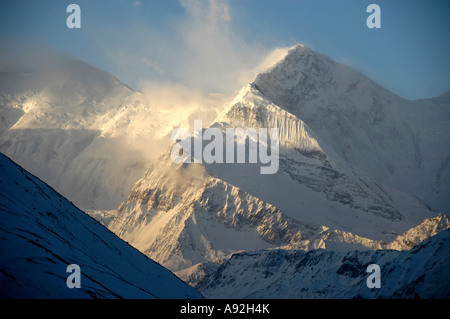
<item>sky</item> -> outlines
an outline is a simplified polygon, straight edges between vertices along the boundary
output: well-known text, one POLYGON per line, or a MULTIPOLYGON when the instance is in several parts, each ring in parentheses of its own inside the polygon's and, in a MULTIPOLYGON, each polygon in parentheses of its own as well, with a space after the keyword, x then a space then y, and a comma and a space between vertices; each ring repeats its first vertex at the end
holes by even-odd
POLYGON ((39 1, 21 0, 1 0, 0 5, 0 71, 12 71, 22 68, 43 68, 67 56, 84 61, 110 73, 129 86, 138 90, 157 84, 167 87, 173 84, 187 89, 224 93, 234 92, 254 78, 255 73, 261 70, 264 61, 274 50, 302 43, 338 62, 350 65, 390 90, 407 99, 417 99, 434 97, 450 90, 450 1, 426 0, 367 1, 363 0, 295 0, 94 0, 43 0, 39 1), (381 29, 369 29, 366 24, 367 6, 372 3, 379 4, 381 11, 381 29), (81 29, 69 29, 66 24, 67 16, 66 8, 73 2, 81 7, 81 29))

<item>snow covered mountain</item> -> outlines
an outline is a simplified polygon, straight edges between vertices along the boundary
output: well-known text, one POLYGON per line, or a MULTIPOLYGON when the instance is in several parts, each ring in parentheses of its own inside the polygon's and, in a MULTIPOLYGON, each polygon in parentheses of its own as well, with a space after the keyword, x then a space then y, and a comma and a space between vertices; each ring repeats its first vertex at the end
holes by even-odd
POLYGON ((450 91, 434 99, 411 101, 406 100, 385 89, 355 70, 345 65, 337 63, 325 56, 316 53, 301 44, 292 48, 284 58, 270 69, 258 75, 254 82, 262 94, 272 102, 303 120, 320 138, 327 154, 331 148, 349 165, 362 170, 383 183, 407 192, 419 198, 434 210, 448 214, 450 207, 450 157, 448 145, 450 145, 450 91))
MULTIPOLYGON (((73 61, 60 65, 56 65, 49 69, 32 72, 0 72, 0 150, 29 171, 48 183, 64 196, 83 209, 115 209, 128 195, 135 182, 145 173, 149 163, 155 159, 161 150, 159 144, 169 140, 172 125, 181 125, 168 115, 170 111, 157 106, 153 96, 132 90, 111 75, 80 61, 73 61)), ((206 116, 214 118, 217 112, 212 110, 206 116)))
POLYGON ((192 285, 198 289, 208 298, 345 298, 450 298, 450 257, 450 230, 445 230, 407 251, 378 250, 374 251, 355 251, 344 253, 327 250, 315 250, 309 251, 276 249, 237 253, 219 265, 212 263, 200 266, 190 279, 192 285), (369 264, 378 264, 380 268, 381 287, 369 289, 366 283, 369 274, 366 270, 369 264))
MULTIPOLYGON (((344 253, 349 251, 383 249, 401 235, 424 221, 439 214, 433 209, 441 208, 445 213, 449 207, 443 194, 449 190, 448 173, 445 164, 450 155, 448 150, 449 106, 442 97, 436 100, 413 102, 407 101, 386 90, 356 71, 300 45, 289 50, 286 56, 244 88, 211 125, 223 132, 228 128, 280 128, 280 148, 279 171, 272 175, 260 175, 260 164, 175 164, 171 161, 169 149, 135 185, 127 200, 120 205, 114 217, 105 223, 109 229, 141 251, 183 277, 198 263, 219 262, 237 252, 283 247, 307 250, 325 248, 344 253), (421 126, 417 126, 420 113, 427 113, 421 126), (422 187, 414 187, 422 177, 422 187)), ((424 240, 432 234, 425 231, 416 237, 424 240)), ((447 222, 442 229, 448 228, 447 222)))
POLYGON ((0 264, 0 298, 184 298, 203 298, 198 292, 180 280, 169 271, 151 260, 117 237, 93 219, 78 209, 46 184, 21 168, 4 155, 0 154, 0 246, 1 255, 0 264), (79 264, 81 275, 81 287, 69 289, 65 283, 70 274, 65 271, 70 264, 79 264))
MULTIPOLYGON (((88 212, 121 238, 148 256, 192 283, 204 282, 204 291, 213 296, 211 283, 206 283, 219 267, 238 255, 247 260, 240 265, 250 264, 255 253, 263 259, 269 252, 278 251, 284 254, 322 254, 316 249, 327 249, 324 259, 336 256, 335 265, 347 254, 377 254, 380 249, 405 250, 448 228, 450 181, 450 134, 450 94, 446 93, 436 99, 408 101, 390 92, 350 67, 338 63, 301 45, 289 49, 281 60, 259 75, 236 96, 210 125, 224 133, 229 128, 278 128, 280 132, 279 168, 276 174, 260 175, 260 164, 174 164, 171 159, 171 141, 159 159, 150 164, 148 146, 156 139, 166 141, 173 128, 158 111, 147 106, 142 93, 132 91, 111 75, 76 61, 41 72, 0 74, 0 150, 37 175, 84 209, 96 209, 88 212)), ((344 285, 356 285, 356 281, 349 280, 344 285)), ((189 122, 198 119, 188 115, 189 122)), ((438 258, 449 256, 447 252, 438 258)))
POLYGON ((130 120, 126 115, 128 109, 142 109, 142 99, 140 94, 131 90, 111 75, 79 61, 73 61, 44 71, 32 72, 0 73, 0 133, 0 151, 9 156, 32 173, 44 180, 83 209, 91 209, 99 207, 106 209, 116 208, 146 168, 143 156, 133 146, 133 138, 143 132, 136 131, 128 139, 124 138, 127 129, 123 121, 130 120))

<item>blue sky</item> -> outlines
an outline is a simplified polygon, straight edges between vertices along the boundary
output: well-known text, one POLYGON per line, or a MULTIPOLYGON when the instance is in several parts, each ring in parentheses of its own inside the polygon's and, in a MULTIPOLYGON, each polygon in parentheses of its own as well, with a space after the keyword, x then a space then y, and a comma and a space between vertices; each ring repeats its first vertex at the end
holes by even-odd
POLYGON ((70 1, 54 0, 31 1, 27 0, 1 0, 0 5, 0 66, 4 71, 12 60, 30 61, 29 54, 42 64, 38 57, 52 57, 60 51, 112 73, 125 83, 139 90, 148 83, 177 83, 189 88, 223 92, 236 90, 251 77, 250 73, 273 49, 301 43, 340 62, 349 64, 400 96, 411 99, 425 98, 437 96, 450 89, 450 1, 424 0, 368 1, 360 0, 338 1, 312 0, 306 1, 282 0, 231 0, 227 1, 213 0, 74 0, 70 1), (366 25, 366 8, 372 2, 381 7, 381 29, 369 29, 366 25), (81 6, 81 29, 68 29, 66 8, 71 2, 81 6))

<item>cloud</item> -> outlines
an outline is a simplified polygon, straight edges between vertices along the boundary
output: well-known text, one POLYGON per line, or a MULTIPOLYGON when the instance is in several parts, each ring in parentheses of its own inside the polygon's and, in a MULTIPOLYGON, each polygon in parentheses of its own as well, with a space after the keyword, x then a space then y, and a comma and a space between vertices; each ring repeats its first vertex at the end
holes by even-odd
POLYGON ((264 54, 259 46, 252 46, 248 44, 232 30, 231 10, 227 1, 209 0, 211 1, 197 0, 195 1, 182 1, 183 5, 186 9, 187 17, 180 25, 181 32, 184 40, 184 49, 183 64, 180 69, 181 81, 208 91, 228 91, 237 90, 248 81, 252 79, 242 79, 243 74, 261 60, 264 54))
POLYGON ((164 73, 164 71, 157 63, 153 61, 149 58, 145 57, 142 58, 142 63, 146 66, 151 68, 159 73, 164 73))
POLYGON ((206 19, 206 24, 214 28, 225 26, 231 21, 229 1, 225 0, 181 0, 180 2, 182 6, 186 9, 188 15, 190 15, 196 22, 205 21, 206 19))
MULTIPOLYGON (((147 136, 142 143, 139 136, 132 137, 133 143, 138 149, 151 149, 151 157, 166 149, 170 143, 170 134, 175 127, 185 127, 191 131, 194 120, 201 119, 205 127, 209 125, 244 85, 253 80, 256 74, 271 64, 282 54, 282 50, 276 50, 270 54, 271 50, 259 44, 249 43, 235 31, 233 23, 233 11, 228 0, 180 0, 179 4, 184 10, 184 15, 165 18, 170 23, 153 28, 138 22, 130 26, 104 27, 100 26, 91 32, 92 36, 93 51, 100 50, 104 52, 114 74, 122 81, 141 91, 144 97, 144 114, 159 126, 155 136, 147 136)), ((7 39, 8 51, 0 50, 0 71, 11 71, 19 69, 44 69, 71 59, 57 50, 50 48, 44 41, 34 40, 33 42, 7 39)), ((130 132, 146 132, 145 122, 135 121, 136 128, 130 128, 130 132)), ((132 5, 140 5, 138 0, 132 5)))
POLYGON ((162 152, 167 151, 174 142, 171 139, 171 133, 175 128, 182 127, 192 132, 194 120, 201 119, 205 127, 209 125, 232 97, 224 94, 206 94, 199 90, 193 90, 176 83, 147 82, 142 84, 143 88, 142 93, 143 105, 136 107, 128 107, 117 117, 103 134, 108 138, 114 138, 118 141, 124 140, 121 145, 126 145, 127 149, 137 150, 144 159, 151 161, 156 160, 162 152))
POLYGON ((241 87, 254 78, 254 71, 270 51, 262 45, 255 43, 249 43, 236 32, 233 23, 233 11, 228 0, 180 0, 180 5, 184 10, 184 14, 167 18, 170 23, 154 28, 144 24, 131 26, 125 31, 120 29, 113 31, 116 41, 106 41, 101 44, 110 60, 111 66, 117 69, 116 75, 123 81, 136 88, 143 89, 141 84, 150 81, 168 81, 181 84, 187 88, 200 90, 207 93, 216 92, 227 92, 238 91, 241 87))
POLYGON ((170 140, 171 132, 177 127, 185 127, 192 133, 194 120, 201 119, 205 128, 209 125, 233 98, 242 87, 255 78, 256 74, 271 66, 287 53, 287 48, 280 48, 272 51, 258 44, 249 44, 235 32, 233 27, 232 10, 227 0, 183 0, 179 2, 185 10, 185 16, 174 20, 170 30, 158 29, 136 28, 132 33, 127 35, 125 45, 121 41, 121 46, 110 50, 110 56, 116 65, 121 65, 129 76, 140 76, 137 85, 143 94, 145 107, 151 116, 152 122, 161 125, 156 134, 145 143, 150 146, 152 157, 166 150, 174 142, 170 140))
MULTIPOLYGON (((171 144, 170 135, 174 128, 183 127, 192 132, 194 119, 202 119, 204 128, 209 125, 233 98, 242 87, 253 80, 257 73, 271 65, 285 53, 285 49, 270 50, 258 44, 249 44, 235 32, 233 26, 232 9, 227 0, 183 0, 179 2, 186 12, 182 17, 174 18, 168 29, 163 27, 156 29, 134 26, 132 30, 113 32, 119 40, 120 45, 109 47, 107 53, 113 64, 121 69, 124 74, 115 74, 127 84, 127 78, 137 77, 136 85, 143 94, 145 107, 152 122, 160 124, 159 132, 144 143, 151 146, 152 155, 158 154, 171 144)), ((130 131, 141 131, 140 127, 130 131)))
POLYGON ((173 128, 181 126, 192 130, 193 119, 202 119, 205 125, 209 124, 216 118, 219 113, 232 98, 232 94, 218 93, 205 93, 198 89, 190 89, 180 84, 170 83, 147 82, 143 84, 143 91, 144 102, 148 110, 152 112, 152 120, 161 123, 166 123, 167 131, 160 134, 164 136, 169 136, 173 128))

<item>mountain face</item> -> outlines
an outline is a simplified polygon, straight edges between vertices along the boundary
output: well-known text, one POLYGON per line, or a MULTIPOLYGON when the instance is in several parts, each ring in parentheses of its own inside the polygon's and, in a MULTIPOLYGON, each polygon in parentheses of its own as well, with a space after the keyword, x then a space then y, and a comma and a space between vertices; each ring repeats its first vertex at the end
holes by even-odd
POLYGON ((291 49, 289 54, 271 69, 258 75, 254 82, 262 94, 275 104, 302 119, 320 138, 326 151, 332 148, 345 162, 355 168, 360 169, 384 183, 416 196, 434 210, 449 213, 450 200, 447 195, 450 191, 450 159, 448 149, 450 137, 447 133, 450 127, 449 92, 437 98, 425 100, 411 101, 403 99, 375 83, 360 73, 345 65, 339 64, 324 56, 316 53, 304 46, 300 45, 291 49))
POLYGON ((117 237, 93 219, 78 209, 47 185, 14 163, 1 153, 0 156, 0 248, 1 253, 0 268, 0 298, 188 298, 203 298, 198 292, 184 283, 166 269, 157 264, 117 237), (81 287, 69 289, 65 280, 72 274, 65 271, 70 264, 77 264, 80 268, 81 287))
POLYGON ((445 230, 407 251, 378 250, 374 251, 355 251, 344 253, 327 250, 314 250, 310 251, 277 249, 238 253, 218 265, 212 263, 199 266, 187 280, 208 298, 290 298, 294 299, 305 298, 330 298, 334 299, 367 298, 424 298, 450 298, 450 259, 448 255, 450 250, 450 230, 445 230), (365 272, 369 264, 376 264, 380 266, 381 287, 369 289, 366 283, 370 273, 365 272))
MULTIPOLYGON (((394 245, 396 238, 424 221, 438 215, 432 208, 444 207, 443 212, 449 211, 444 194, 448 190, 446 160, 450 154, 444 146, 449 137, 442 138, 448 130, 448 106, 445 97, 424 101, 407 101, 386 90, 353 69, 339 64, 300 45, 292 48, 282 60, 245 87, 210 126, 225 133, 227 128, 278 128, 280 133, 279 170, 275 174, 261 175, 260 164, 172 163, 169 149, 134 186, 127 200, 122 203, 113 217, 104 222, 109 229, 141 251, 183 277, 197 264, 219 263, 237 252, 281 248, 308 250, 322 248, 342 253, 358 250, 392 249, 412 248, 407 243, 394 245), (418 128, 419 113, 428 113, 418 128), (423 177, 423 186, 416 187, 423 177)), ((422 241, 432 233, 425 230, 416 236, 422 241)), ((448 223, 444 222, 442 229, 448 228, 448 223)))

